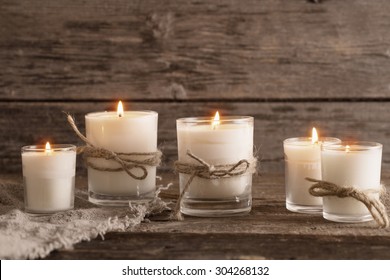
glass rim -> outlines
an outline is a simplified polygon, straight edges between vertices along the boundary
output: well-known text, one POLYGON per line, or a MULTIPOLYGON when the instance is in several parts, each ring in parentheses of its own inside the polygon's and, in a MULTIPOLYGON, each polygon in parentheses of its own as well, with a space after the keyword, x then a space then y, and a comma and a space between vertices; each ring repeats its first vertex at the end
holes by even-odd
MULTIPOLYGON (((214 121, 213 117, 186 117, 184 118, 180 118, 176 120, 177 123, 184 124, 191 124, 205 123, 209 124, 209 123, 214 121)), ((221 123, 228 122, 240 122, 238 123, 252 122, 254 121, 254 117, 250 116, 239 116, 234 115, 230 116, 223 116, 217 121, 221 123)))
MULTIPOLYGON (((50 144, 51 148, 50 151, 76 151, 77 147, 75 145, 71 144, 50 144)), ((27 146, 23 146, 21 149, 22 152, 45 152, 46 150, 45 145, 29 145, 27 146)))
MULTIPOLYGON (((105 115, 109 116, 113 115, 117 116, 117 112, 115 111, 100 111, 96 112, 87 113, 84 118, 97 118, 101 115, 105 115)), ((124 111, 124 116, 121 117, 126 117, 126 113, 135 113, 140 115, 141 116, 153 115, 157 115, 159 114, 155 111, 149 110, 136 110, 132 111, 124 111)))
POLYGON ((351 146, 350 152, 359 151, 367 151, 371 150, 382 149, 383 147, 382 143, 367 141, 341 141, 340 143, 336 143, 325 146, 327 147, 322 147, 323 150, 332 151, 340 151, 345 152, 346 150, 346 146, 351 146), (357 148, 353 146, 358 146, 358 148, 357 148))
MULTIPOLYGON (((283 144, 295 146, 302 146, 304 142, 311 142, 312 138, 313 137, 295 137, 291 138, 288 138, 283 141, 283 144)), ((319 143, 320 141, 323 146, 326 145, 326 146, 330 145, 334 145, 337 144, 342 143, 342 140, 338 138, 334 137, 319 137, 319 143)))

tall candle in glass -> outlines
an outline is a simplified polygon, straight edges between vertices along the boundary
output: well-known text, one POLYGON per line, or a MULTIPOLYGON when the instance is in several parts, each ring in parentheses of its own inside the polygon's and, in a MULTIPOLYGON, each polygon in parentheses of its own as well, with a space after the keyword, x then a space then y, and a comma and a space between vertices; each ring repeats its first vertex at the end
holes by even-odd
POLYGON ((285 171, 286 204, 286 208, 290 211, 302 213, 322 213, 322 207, 323 203, 322 198, 310 195, 309 190, 312 184, 305 179, 307 177, 318 179, 322 179, 321 170, 321 146, 342 142, 338 138, 324 137, 319 138, 315 128, 313 128, 312 137, 307 137, 289 138, 284 141, 285 171))
MULTIPOLYGON (((381 174, 382 145, 374 142, 344 142, 337 144, 322 147, 322 180, 330 182, 340 186, 346 186, 356 188, 357 190, 366 192, 371 197, 378 199, 380 194, 381 186, 380 178, 381 174)), ((333 196, 328 196, 323 198, 324 202, 323 213, 324 218, 332 221, 341 222, 360 222, 369 221, 373 219, 369 211, 363 203, 353 198, 341 198, 333 196)))
MULTIPOLYGON (((158 114, 152 111, 123 111, 122 104, 120 101, 117 112, 100 112, 90 113, 85 116, 86 122, 86 135, 88 140, 96 147, 103 148, 118 153, 151 153, 157 151, 157 136, 158 114)), ((153 199, 156 186, 156 167, 152 166, 145 166, 147 173, 147 177, 142 180, 135 179, 129 176, 124 170, 118 171, 110 171, 98 170, 89 166, 88 169, 88 180, 89 200, 96 204, 116 206, 128 205, 129 201, 141 201, 153 199)), ((119 163, 101 158, 87 159, 101 169, 108 168, 114 169, 121 167, 119 163)), ((136 176, 142 176, 142 170, 135 168, 131 170, 136 176)), ((138 156, 139 161, 146 158, 143 156, 138 156)))
MULTIPOLYGON (((253 128, 254 122, 253 117, 245 116, 239 116, 225 117, 220 119, 218 114, 215 119, 202 117, 192 118, 183 118, 177 120, 177 129, 178 151, 179 162, 196 164, 198 163, 187 155, 188 150, 194 155, 211 165, 218 165, 235 164, 243 159, 249 160, 253 160, 253 128)), ((251 210, 252 198, 251 194, 252 180, 252 173, 246 173, 242 175, 225 178, 211 179, 195 177, 184 195, 181 205, 181 212, 188 215, 197 216, 227 216, 247 213, 251 210)), ((181 193, 190 177, 188 174, 179 174, 180 186, 181 193)))

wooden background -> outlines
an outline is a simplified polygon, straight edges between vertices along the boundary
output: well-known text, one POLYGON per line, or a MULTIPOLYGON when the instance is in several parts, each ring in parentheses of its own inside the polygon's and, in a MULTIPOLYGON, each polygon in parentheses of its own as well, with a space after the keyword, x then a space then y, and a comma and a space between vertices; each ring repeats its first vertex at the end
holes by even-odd
POLYGON ((176 118, 190 116, 211 115, 218 109, 225 115, 250 115, 255 117, 255 144, 260 150, 262 172, 283 173, 282 141, 289 137, 309 135, 312 126, 317 125, 321 135, 353 139, 377 141, 384 144, 384 168, 390 168, 390 111, 390 0, 368 1, 364 0, 322 1, 318 4, 303 0, 258 0, 248 1, 234 0, 156 1, 94 0, 89 1, 15 0, 0 0, 0 168, 4 173, 21 172, 20 146, 43 143, 48 139, 56 143, 79 143, 67 125, 63 111, 74 113, 80 127, 84 130, 84 115, 89 112, 113 109, 119 99, 124 99, 126 108, 154 110, 159 113, 159 142, 165 155, 164 168, 168 169, 177 157, 175 123, 176 118))

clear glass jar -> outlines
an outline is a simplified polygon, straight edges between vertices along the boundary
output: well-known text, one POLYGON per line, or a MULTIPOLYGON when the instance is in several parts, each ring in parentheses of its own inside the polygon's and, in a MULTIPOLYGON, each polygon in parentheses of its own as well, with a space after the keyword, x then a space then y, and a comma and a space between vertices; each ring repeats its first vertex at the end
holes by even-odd
MULTIPOLYGON (((249 161, 253 160, 253 133, 254 121, 253 117, 247 116, 231 116, 229 117, 223 117, 219 120, 215 121, 211 118, 200 117, 198 118, 183 118, 177 120, 177 129, 178 151, 179 162, 195 164, 200 163, 187 155, 187 150, 210 165, 230 165, 235 164, 241 160, 245 159, 249 161)), ((252 172, 248 172, 238 176, 225 177, 213 179, 195 177, 184 194, 181 204, 181 212, 187 215, 198 216, 228 216, 248 213, 251 209, 252 201, 252 172)), ((191 175, 179 173, 180 187, 180 191, 182 192, 191 175)))
MULTIPOLYGON (((116 112, 98 112, 90 113, 85 116, 86 126, 86 137, 95 147, 102 148, 118 153, 153 153, 157 151, 158 113, 153 111, 125 111, 120 118, 116 112)), ((137 176, 142 176, 146 169, 147 175, 143 180, 132 177, 123 170, 121 170, 122 166, 116 161, 103 158, 88 158, 88 162, 100 168, 99 169, 88 166, 88 181, 89 201, 98 205, 115 206, 128 206, 130 201, 137 202, 143 202, 152 200, 154 198, 156 189, 156 166, 143 165, 145 170, 136 167, 130 171, 137 176), (104 169, 118 169, 119 171, 102 170, 104 169)), ((151 157, 140 155, 135 158, 141 161, 151 157)))
MULTIPOLYGON (((347 186, 356 188, 357 190, 364 191, 374 198, 379 198, 381 187, 380 179, 381 175, 382 145, 374 142, 341 142, 341 143, 322 147, 322 179, 340 186, 347 186)), ((338 222, 360 222, 369 221, 373 219, 369 211, 363 203, 353 198, 341 198, 334 196, 328 196, 323 198, 323 215, 325 219, 338 222)))
POLYGON ((321 179, 321 146, 324 146, 341 142, 341 140, 336 138, 328 137, 319 138, 319 141, 312 143, 312 139, 309 137, 299 137, 297 138, 289 138, 284 141, 285 173, 286 205, 287 209, 294 212, 319 214, 322 213, 322 198, 310 195, 309 189, 313 183, 307 181, 305 178, 308 177, 315 179, 321 179))
POLYGON ((74 205, 75 167, 76 169, 76 146, 67 144, 61 144, 57 145, 52 145, 50 149, 46 149, 45 146, 26 146, 22 147, 21 151, 23 171, 24 187, 24 193, 25 211, 29 213, 38 214, 48 214, 66 210, 73 209, 74 205))

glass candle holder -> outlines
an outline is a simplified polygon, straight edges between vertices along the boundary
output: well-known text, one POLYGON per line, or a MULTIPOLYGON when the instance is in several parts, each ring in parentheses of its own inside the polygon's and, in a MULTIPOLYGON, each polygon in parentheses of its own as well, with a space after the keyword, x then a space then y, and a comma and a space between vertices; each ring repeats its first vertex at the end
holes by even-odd
MULTIPOLYGON (((249 160, 253 160, 253 129, 254 121, 253 117, 245 116, 233 116, 222 118, 216 122, 208 118, 201 117, 197 118, 183 118, 177 120, 177 129, 178 151, 179 162, 194 164, 199 163, 187 155, 187 150, 210 165, 228 165, 235 164, 243 159, 249 160)), ((182 200, 180 207, 181 212, 187 215, 198 216, 228 216, 248 213, 251 209, 252 201, 251 189, 252 185, 252 174, 248 172, 238 176, 213 179, 195 177, 184 194, 182 200)), ((191 175, 179 173, 180 188, 180 192, 182 192, 191 175)))
MULTIPOLYGON (((353 187, 361 191, 365 191, 374 198, 379 198, 381 186, 380 179, 381 173, 382 145, 374 142, 340 142, 342 143, 322 147, 322 180, 330 182, 340 186, 346 186, 353 187)), ((338 222, 360 222, 369 221, 373 219, 369 211, 363 203, 353 198, 340 198, 333 196, 328 196, 323 198, 323 215, 325 219, 338 222)))
MULTIPOLYGON (((157 151, 157 139, 158 113, 151 111, 125 111, 122 116, 118 116, 117 112, 100 112, 90 113, 85 116, 86 124, 86 138, 96 147, 103 148, 118 153, 151 153, 157 151)), ((88 180, 89 200, 95 204, 113 206, 128 206, 129 201, 141 202, 151 200, 154 196, 156 188, 156 166, 144 166, 147 172, 146 178, 140 180, 130 177, 124 170, 118 171, 105 171, 96 169, 88 166, 88 180)), ((88 161, 102 168, 111 168, 109 169, 121 168, 120 164, 113 160, 109 160, 102 158, 90 158, 88 161)), ((139 176, 143 174, 139 167, 131 170, 135 175, 139 176)), ((137 160, 143 161, 146 156, 138 156, 137 160)))
POLYGON ((326 137, 319 138, 319 141, 312 143, 312 137, 299 137, 297 138, 289 138, 284 141, 285 173, 286 204, 286 208, 290 211, 309 214, 322 213, 323 198, 311 196, 308 189, 313 185, 304 178, 308 177, 316 179, 321 179, 321 146, 325 146, 331 144, 339 143, 342 141, 336 138, 326 137))
POLYGON ((23 171, 24 187, 24 193, 25 211, 34 214, 48 214, 66 210, 73 209, 74 205, 75 170, 76 164, 76 149, 75 145, 62 144, 58 145, 53 145, 49 150, 43 146, 26 146, 22 147, 21 151, 23 171))

